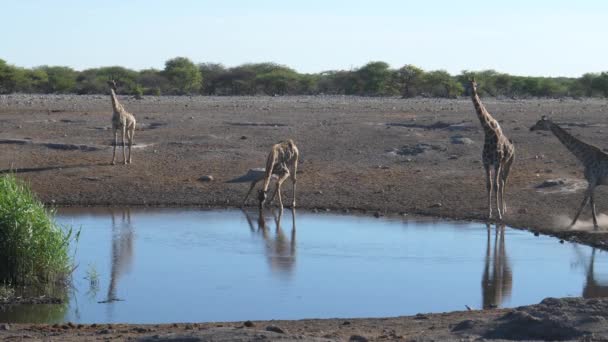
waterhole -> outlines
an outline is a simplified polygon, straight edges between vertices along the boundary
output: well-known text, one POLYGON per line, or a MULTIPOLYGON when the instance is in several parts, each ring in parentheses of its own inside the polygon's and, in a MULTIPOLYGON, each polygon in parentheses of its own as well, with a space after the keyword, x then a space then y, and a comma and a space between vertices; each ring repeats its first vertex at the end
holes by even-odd
POLYGON ((268 210, 260 221, 257 211, 181 209, 147 209, 59 209, 57 221, 81 229, 80 240, 74 253, 77 267, 73 275, 73 288, 67 291, 65 305, 23 305, 9 307, 0 312, 0 321, 11 322, 154 323, 351 317, 377 317, 407 315, 419 313, 499 307, 511 307, 535 303, 546 297, 583 296, 587 297, 608 296, 608 258, 605 252, 572 243, 560 244, 557 239, 544 236, 536 237, 529 232, 479 223, 337 215, 285 210, 283 215, 268 210))

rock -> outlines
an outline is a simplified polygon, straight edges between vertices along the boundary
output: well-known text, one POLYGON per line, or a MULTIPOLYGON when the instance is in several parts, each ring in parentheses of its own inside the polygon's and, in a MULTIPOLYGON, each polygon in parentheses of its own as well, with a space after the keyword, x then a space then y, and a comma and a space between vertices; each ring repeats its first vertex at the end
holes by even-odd
POLYGON ((244 140, 248 139, 246 135, 245 137, 244 135, 239 138, 242 140, 244 140))
POLYGON ((551 180, 546 180, 544 181, 540 184, 535 186, 535 188, 539 189, 542 188, 554 187, 555 186, 564 185, 565 183, 565 181, 561 179, 549 179, 551 180))
POLYGON ((560 244, 564 244, 565 241, 562 239, 560 239, 559 242, 560 244))
POLYGON ((270 325, 272 326, 268 326, 264 329, 267 331, 283 334, 286 334, 286 331, 276 326, 274 326, 270 325))
POLYGON ((442 203, 437 202, 439 203, 435 203, 431 205, 430 204, 430 208, 438 208, 442 207, 442 203))
POLYGON ((468 319, 470 320, 465 320, 455 325, 455 326, 450 330, 454 332, 457 331, 468 330, 473 328, 476 322, 472 320, 468 319))
POLYGON ((382 216, 382 213, 378 212, 380 211, 375 211, 377 212, 374 212, 373 216, 376 218, 378 218, 382 216))
POLYGON ((11 328, 9 324, 3 323, 4 324, 0 324, 0 330, 5 331, 10 330, 10 328, 11 328))
POLYGON ((455 135, 451 137, 450 138, 450 142, 453 144, 458 144, 469 145, 474 143, 474 141, 469 138, 465 137, 464 137, 461 135, 455 135))
POLYGON ((349 321, 345 321, 341 324, 344 326, 349 325, 351 325, 351 322, 349 321))
POLYGON ((349 341, 356 342, 366 342, 370 341, 365 337, 360 335, 351 335, 349 339, 349 341))
POLYGON ((429 319, 429 317, 423 314, 419 313, 414 316, 415 321, 416 320, 425 320, 429 319))
POLYGON ((249 320, 245 321, 243 325, 246 327, 253 327, 254 325, 254 323, 249 320))
POLYGON ((214 180, 214 177, 211 175, 207 175, 200 177, 198 180, 202 182, 209 182, 214 180))
POLYGON ((447 158, 450 160, 454 160, 458 159, 458 156, 456 155, 451 155, 447 158))
POLYGON ((538 236, 537 237, 541 234, 538 232, 534 232, 534 236, 538 236))

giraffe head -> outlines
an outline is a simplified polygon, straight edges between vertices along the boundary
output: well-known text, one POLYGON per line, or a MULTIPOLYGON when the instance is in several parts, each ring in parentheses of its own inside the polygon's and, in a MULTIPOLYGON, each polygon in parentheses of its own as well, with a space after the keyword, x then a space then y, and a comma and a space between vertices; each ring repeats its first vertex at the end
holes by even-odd
POLYGON ((545 130, 550 130, 552 122, 545 116, 542 116, 542 117, 534 126, 530 127, 530 131, 545 130))
POLYGON ((478 85, 474 78, 475 77, 471 77, 469 81, 470 82, 471 90, 476 91, 477 91, 477 87, 478 85))
POLYGON ((267 192, 263 190, 259 190, 258 193, 258 199, 260 203, 260 207, 262 206, 265 201, 267 197, 267 192))
POLYGON ((111 89, 113 89, 115 92, 117 89, 117 85, 114 79, 109 79, 111 80, 107 80, 109 81, 107 82, 111 89))

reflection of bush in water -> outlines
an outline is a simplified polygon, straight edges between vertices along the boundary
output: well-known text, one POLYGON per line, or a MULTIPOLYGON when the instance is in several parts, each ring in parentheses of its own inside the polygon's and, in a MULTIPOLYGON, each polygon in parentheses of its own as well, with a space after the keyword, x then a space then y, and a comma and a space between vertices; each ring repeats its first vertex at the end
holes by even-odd
POLYGON ((68 309, 68 304, 66 300, 61 304, 37 304, 15 305, 4 307, 5 308, 0 307, 0 321, 4 322, 27 323, 56 323, 63 322, 68 309))

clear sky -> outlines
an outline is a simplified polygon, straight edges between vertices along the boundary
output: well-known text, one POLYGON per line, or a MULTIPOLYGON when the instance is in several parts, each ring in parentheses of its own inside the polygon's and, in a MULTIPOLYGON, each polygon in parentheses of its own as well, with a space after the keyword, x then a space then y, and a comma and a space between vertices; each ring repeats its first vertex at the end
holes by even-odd
POLYGON ((356 68, 370 61, 381 60, 396 68, 406 64, 414 64, 426 70, 444 69, 455 75, 463 70, 493 69, 519 75, 562 76, 580 76, 584 72, 608 71, 608 0, 503 0, 444 0, 197 0, 2 0, 0 19, 0 58, 17 66, 64 65, 80 70, 92 67, 119 65, 138 70, 151 67, 162 69, 166 60, 178 56, 188 57, 195 62, 217 62, 229 67, 249 62, 274 62, 292 67, 300 72, 318 72, 326 70, 356 68))

